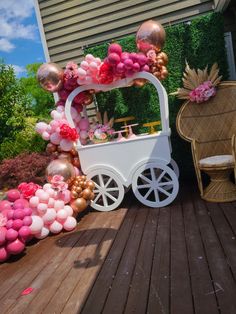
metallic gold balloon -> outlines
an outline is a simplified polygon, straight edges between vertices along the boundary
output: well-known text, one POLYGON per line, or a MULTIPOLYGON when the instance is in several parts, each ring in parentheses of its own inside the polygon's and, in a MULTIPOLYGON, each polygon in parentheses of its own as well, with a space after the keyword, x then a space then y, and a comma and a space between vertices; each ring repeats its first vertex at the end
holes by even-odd
POLYGON ((63 75, 64 73, 62 68, 58 65, 54 63, 43 63, 39 68, 37 72, 37 79, 43 89, 53 93, 58 91, 62 88, 63 84, 63 75))
POLYGON ((95 187, 95 185, 93 181, 90 180, 86 182, 86 184, 87 188, 88 188, 92 191, 95 187))
POLYGON ((71 202, 70 201, 70 206, 71 206, 75 213, 77 213, 81 212, 86 209, 87 205, 87 201, 83 198, 78 198, 76 199, 71 202))
POLYGON ((91 192, 92 193, 90 189, 89 188, 85 188, 82 192, 82 197, 86 199, 87 200, 89 200, 91 196, 91 192))
POLYGON ((72 161, 73 165, 78 168, 80 168, 80 159, 78 157, 74 157, 72 161))
POLYGON ((46 170, 46 177, 48 182, 50 183, 51 180, 54 175, 59 175, 63 176, 65 181, 66 181, 74 177, 75 177, 75 170, 72 164, 65 160, 57 159, 50 162, 46 170))
POLYGON ((57 151, 57 145, 50 143, 48 143, 46 148, 46 152, 49 153, 53 153, 57 151))
POLYGON ((136 43, 137 47, 141 52, 145 53, 152 49, 157 50, 155 51, 160 51, 164 44, 166 36, 165 31, 162 25, 158 22, 151 20, 144 22, 139 28, 136 35, 136 43))
POLYGON ((65 153, 61 153, 58 157, 58 159, 63 160, 65 160, 71 163, 72 161, 72 157, 70 153, 63 152, 65 153))
POLYGON ((144 86, 147 81, 144 79, 136 79, 132 82, 134 82, 134 86, 140 87, 144 86))

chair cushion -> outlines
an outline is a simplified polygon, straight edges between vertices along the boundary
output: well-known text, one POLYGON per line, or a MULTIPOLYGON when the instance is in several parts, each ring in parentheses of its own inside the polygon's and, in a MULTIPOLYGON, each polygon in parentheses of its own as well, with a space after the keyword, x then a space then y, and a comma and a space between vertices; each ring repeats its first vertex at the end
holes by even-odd
POLYGON ((212 156, 199 160, 199 163, 200 167, 216 167, 229 166, 233 166, 234 164, 234 159, 232 155, 215 155, 217 156, 212 156))

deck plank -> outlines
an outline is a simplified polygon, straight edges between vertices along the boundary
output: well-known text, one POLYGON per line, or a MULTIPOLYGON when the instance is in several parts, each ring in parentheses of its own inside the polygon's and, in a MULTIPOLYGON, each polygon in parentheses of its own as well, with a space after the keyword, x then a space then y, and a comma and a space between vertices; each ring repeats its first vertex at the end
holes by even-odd
POLYGON ((105 302, 113 281, 123 252, 129 235, 135 219, 137 212, 134 207, 131 207, 128 212, 117 236, 107 257, 100 272, 96 281, 93 286, 91 291, 81 312, 82 314, 101 313, 104 306, 105 302))
POLYGON ((197 220, 195 215, 193 203, 191 197, 191 192, 186 188, 184 198, 182 201, 183 213, 184 219, 185 235, 187 247, 189 265, 191 280, 191 285, 194 305, 195 313, 197 314, 201 314, 218 313, 218 306, 216 300, 215 294, 210 292, 214 290, 212 283, 211 273, 210 275, 209 271, 207 257, 205 253, 197 220))
POLYGON ((150 281, 150 286, 148 304, 147 309, 147 313, 151 314, 162 313, 169 313, 169 305, 170 273, 170 213, 171 207, 160 208, 156 237, 154 254, 153 258, 152 269, 150 281))
POLYGON ((211 220, 207 211, 206 204, 204 201, 199 198, 195 198, 194 203, 197 217, 207 257, 209 266, 209 270, 212 276, 214 288, 211 292, 216 294, 218 305, 219 305, 220 313, 225 314, 232 314, 236 313, 236 287, 233 278, 223 251, 218 239, 217 235, 211 220))

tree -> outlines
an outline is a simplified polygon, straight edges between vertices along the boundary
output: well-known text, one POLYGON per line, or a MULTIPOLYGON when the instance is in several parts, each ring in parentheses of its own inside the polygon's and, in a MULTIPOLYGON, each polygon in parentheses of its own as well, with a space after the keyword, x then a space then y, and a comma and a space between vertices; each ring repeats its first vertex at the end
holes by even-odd
POLYGON ((20 83, 25 92, 26 95, 30 98, 31 104, 31 108, 33 112, 34 115, 39 117, 39 119, 47 119, 49 118, 49 114, 52 109, 54 105, 54 99, 52 94, 43 90, 39 85, 36 78, 37 71, 41 64, 42 63, 34 63, 26 66, 27 72, 27 77, 23 77, 20 79, 20 83))

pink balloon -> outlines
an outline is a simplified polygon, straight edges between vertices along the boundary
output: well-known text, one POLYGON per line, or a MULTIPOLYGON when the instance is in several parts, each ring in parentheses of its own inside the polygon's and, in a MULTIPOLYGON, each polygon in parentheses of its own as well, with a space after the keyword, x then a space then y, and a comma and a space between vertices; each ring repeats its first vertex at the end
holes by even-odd
POLYGON ((21 220, 25 217, 24 210, 22 209, 16 209, 13 214, 13 219, 21 219, 21 220))
POLYGON ((89 122, 88 119, 84 118, 82 118, 79 122, 79 126, 80 130, 88 130, 89 126, 89 122))
POLYGON ((43 219, 41 217, 34 215, 30 217, 32 218, 32 224, 30 225, 30 229, 32 234, 36 234, 40 233, 42 228, 44 224, 43 219))
POLYGON ((48 125, 44 122, 39 122, 38 124, 37 122, 35 129, 37 133, 41 134, 45 131, 46 131, 48 125))
POLYGON ((127 70, 132 69, 133 65, 133 61, 129 58, 128 58, 124 60, 124 65, 127 70))
POLYGON ((6 236, 7 230, 5 227, 0 227, 0 246, 4 244, 6 240, 6 236))
POLYGON ((87 61, 82 61, 80 65, 81 68, 85 70, 87 70, 89 66, 89 65, 87 61))
POLYGON ((55 199, 51 197, 50 197, 48 202, 48 206, 47 204, 48 208, 53 208, 54 207, 55 199))
POLYGON ((12 206, 11 208, 11 203, 7 200, 4 200, 0 201, 0 212, 2 212, 4 210, 11 210, 12 206))
POLYGON ((25 240, 31 235, 31 231, 29 227, 30 226, 22 226, 19 231, 19 236, 23 238, 25 240))
POLYGON ((18 232, 15 230, 11 228, 7 230, 6 234, 5 238, 6 236, 6 240, 11 241, 12 241, 16 240, 18 236, 18 232))
POLYGON ((12 189, 7 192, 7 197, 9 201, 13 202, 21 198, 19 197, 21 196, 19 191, 16 189, 12 189))
POLYGON ((56 220, 49 226, 49 230, 53 233, 56 234, 62 231, 63 227, 63 225, 57 221, 56 220))
POLYGON ((44 131, 42 134, 42 138, 47 141, 50 139, 50 134, 48 132, 44 131))
POLYGON ((38 239, 42 239, 46 238, 49 234, 50 231, 47 227, 43 226, 43 228, 42 228, 40 233, 36 234, 35 235, 36 238, 38 239))
POLYGON ((44 203, 39 203, 39 205, 37 207, 38 212, 40 215, 44 215, 47 211, 48 207, 48 205, 44 203))
POLYGON ((115 53, 119 55, 119 57, 122 53, 122 48, 119 44, 115 43, 113 43, 109 45, 108 50, 108 54, 115 53))
POLYGON ((12 228, 13 224, 13 220, 11 219, 9 219, 6 224, 6 228, 8 229, 12 228))
POLYGON ((51 130, 52 132, 56 130, 57 128, 58 126, 59 128, 59 122, 55 120, 53 120, 50 122, 51 130))
POLYGON ((46 224, 50 224, 54 222, 56 218, 56 213, 55 209, 51 208, 48 208, 46 212, 42 217, 44 223, 46 224))
POLYGON ((15 255, 20 253, 24 250, 25 246, 25 245, 21 240, 17 239, 15 241, 11 242, 6 245, 6 249, 8 253, 15 255))
POLYGON ((61 137, 58 133, 55 132, 50 135, 50 139, 51 143, 56 144, 54 145, 59 145, 62 138, 61 137))
POLYGON ((115 65, 119 63, 120 61, 120 56, 116 53, 110 53, 108 56, 108 60, 110 64, 115 65))
POLYGON ((50 183, 47 183, 43 185, 43 190, 46 191, 52 187, 50 183))
POLYGON ((91 71, 96 73, 98 70, 98 66, 96 62, 94 61, 89 64, 89 68, 91 71))
POLYGON ((63 225, 63 226, 65 230, 70 231, 74 229, 76 227, 77 223, 76 219, 73 217, 69 216, 69 218, 68 216, 66 220, 63 225))
POLYGON ((7 218, 10 219, 8 220, 13 219, 13 217, 15 212, 16 211, 11 209, 7 211, 7 218))
POLYGON ((23 226, 23 221, 20 219, 15 219, 13 222, 12 227, 13 229, 18 230, 23 226))
POLYGON ((23 225, 26 226, 30 226, 32 223, 32 217, 31 216, 27 216, 25 217, 24 217, 23 221, 23 225))
POLYGON ((23 209, 24 217, 23 218, 26 216, 31 216, 32 214, 32 209, 30 208, 25 208, 23 209))
POLYGON ((66 190, 60 193, 60 198, 64 203, 65 204, 69 203, 71 199, 71 194, 69 190, 66 190))
POLYGON ((84 130, 81 130, 80 133, 80 138, 83 139, 87 139, 88 137, 88 132, 84 130))
POLYGON ((68 216, 72 216, 73 214, 73 208, 72 210, 71 206, 67 205, 65 205, 64 210, 66 210, 66 211, 68 215, 68 216))
POLYGON ((5 247, 0 247, 0 262, 2 262, 6 261, 9 257, 10 255, 7 251, 5 247))
POLYGON ((68 215, 67 211, 65 209, 61 209, 57 212, 57 215, 56 219, 60 222, 65 221, 67 219, 68 215))
POLYGON ((57 211, 64 208, 65 204, 63 200, 56 200, 54 204, 55 211, 56 209, 57 211))
POLYGON ((132 69, 136 72, 140 71, 140 67, 139 62, 138 64, 137 62, 133 64, 133 68, 132 69))
POLYGON ((85 60, 89 63, 93 61, 94 61, 95 58, 94 57, 92 54, 88 54, 85 56, 85 60))
POLYGON ((143 71, 149 72, 150 69, 148 65, 147 64, 141 67, 142 72, 143 71))
POLYGON ((62 139, 60 142, 60 146, 62 150, 66 152, 71 150, 73 147, 74 142, 71 141, 66 139, 62 139))
POLYGON ((34 196, 30 198, 29 202, 30 206, 34 208, 38 206, 39 202, 39 200, 38 196, 34 196))
POLYGON ((47 203, 49 199, 49 194, 43 190, 42 191, 39 196, 39 200, 44 203, 47 203))
POLYGON ((26 207, 29 207, 29 202, 25 199, 18 199, 14 202, 13 207, 15 209, 20 209, 20 208, 22 209, 26 207))

